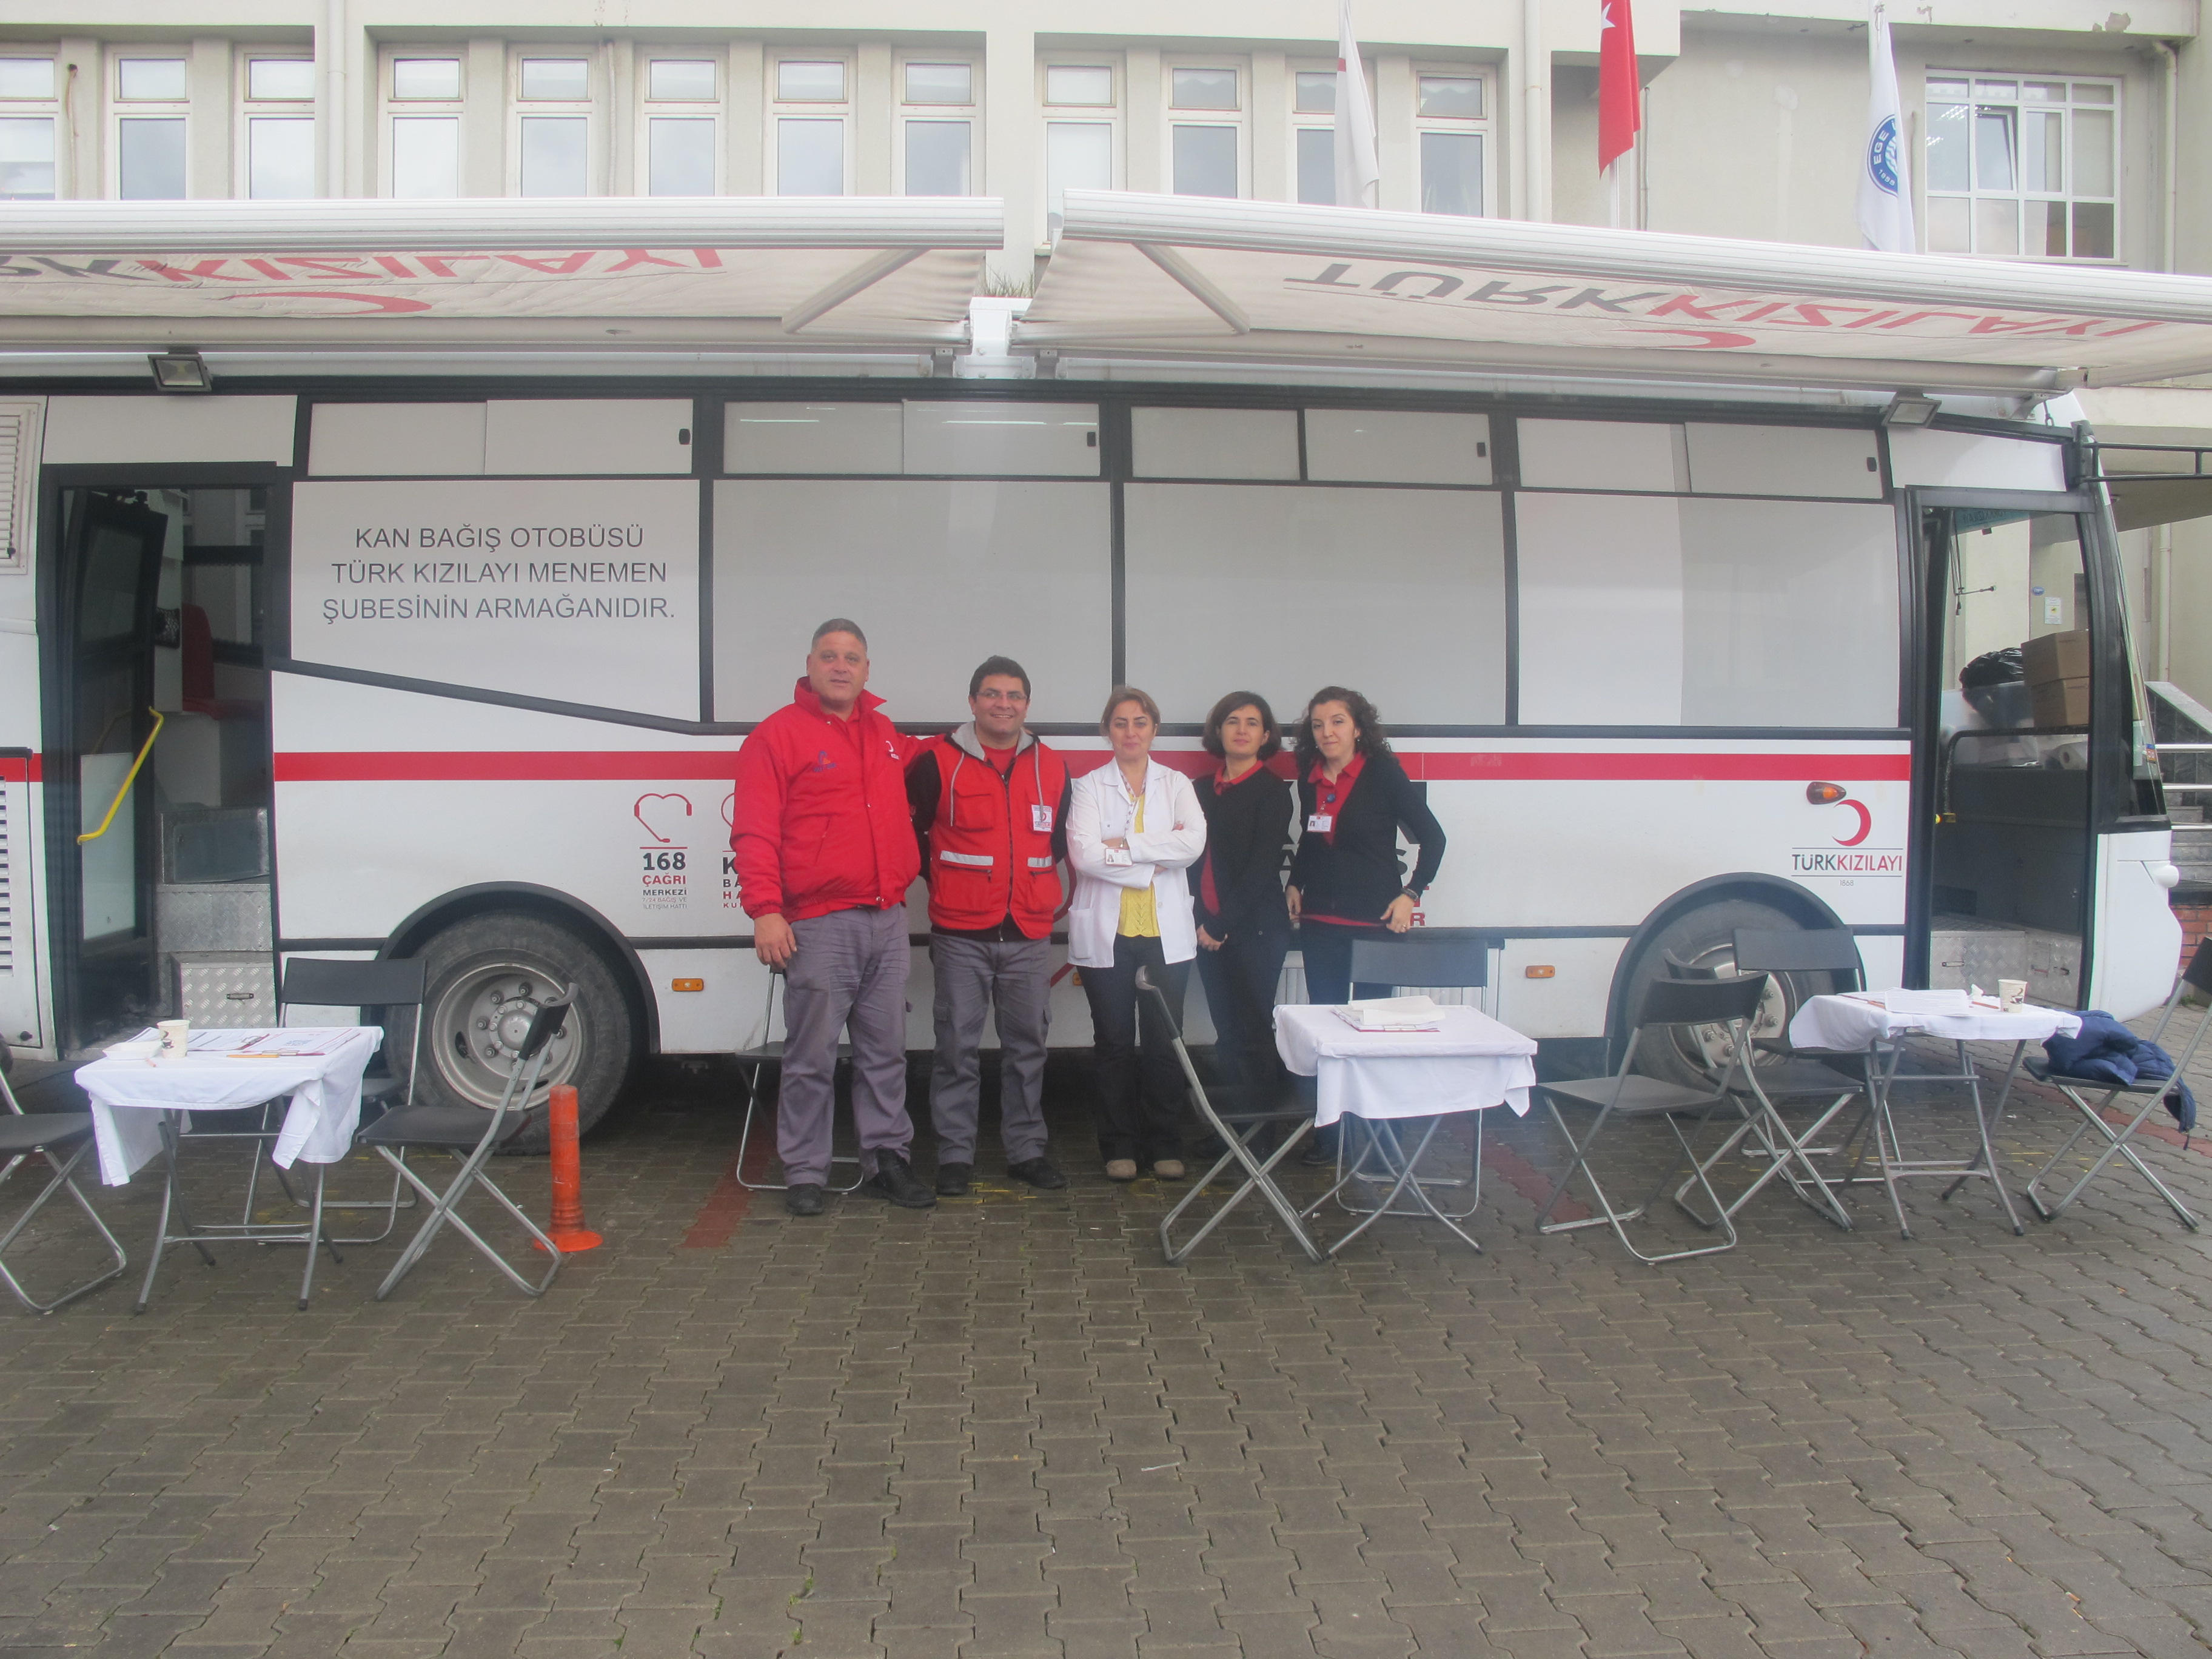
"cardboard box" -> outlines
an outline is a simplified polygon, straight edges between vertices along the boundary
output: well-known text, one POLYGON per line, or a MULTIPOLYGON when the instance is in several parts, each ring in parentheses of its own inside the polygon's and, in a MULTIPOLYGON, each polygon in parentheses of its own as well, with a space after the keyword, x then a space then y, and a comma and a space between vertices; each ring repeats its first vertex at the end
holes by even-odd
POLYGON ((2085 678, 2091 674, 2089 636, 2087 630, 2075 630, 2041 635, 2025 641, 2021 648, 2026 678, 2032 686, 2055 681, 2069 681, 2085 678))
POLYGON ((2039 682, 2032 689, 2034 724, 2039 729, 2087 726, 2089 720, 2090 681, 2085 677, 2039 682))

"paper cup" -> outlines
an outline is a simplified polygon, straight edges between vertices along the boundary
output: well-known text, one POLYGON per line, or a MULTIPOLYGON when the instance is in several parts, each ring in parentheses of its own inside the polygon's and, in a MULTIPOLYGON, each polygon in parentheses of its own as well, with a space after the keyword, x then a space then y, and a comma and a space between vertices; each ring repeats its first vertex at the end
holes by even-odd
POLYGON ((2027 981, 2014 979, 2000 979, 1997 985, 2000 1005, 2004 1011, 2010 1012, 2018 1009, 2024 1001, 2027 988, 2027 981))
POLYGON ((179 1019, 157 1022, 156 1029, 160 1036, 161 1049, 158 1058, 165 1061, 183 1060, 188 1051, 190 1025, 188 1021, 179 1019))

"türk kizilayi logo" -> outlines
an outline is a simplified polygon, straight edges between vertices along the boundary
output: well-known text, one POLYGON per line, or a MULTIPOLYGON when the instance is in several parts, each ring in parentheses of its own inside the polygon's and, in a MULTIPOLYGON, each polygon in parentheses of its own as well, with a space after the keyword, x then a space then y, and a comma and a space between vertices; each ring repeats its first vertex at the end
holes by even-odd
POLYGON ((1841 785, 1818 782, 1807 786, 1807 799, 1813 805, 1840 807, 1850 816, 1843 826, 1846 833, 1832 837, 1832 846, 1791 849, 1791 873, 1800 878, 1902 878, 1905 863, 1902 848, 1866 846, 1873 827, 1873 813, 1865 803, 1853 799, 1841 785))
POLYGON ((1871 137, 1868 157, 1868 168, 1874 181, 1883 192, 1894 196, 1899 192, 1899 173, 1898 163, 1898 123, 1895 116, 1885 117, 1871 137))

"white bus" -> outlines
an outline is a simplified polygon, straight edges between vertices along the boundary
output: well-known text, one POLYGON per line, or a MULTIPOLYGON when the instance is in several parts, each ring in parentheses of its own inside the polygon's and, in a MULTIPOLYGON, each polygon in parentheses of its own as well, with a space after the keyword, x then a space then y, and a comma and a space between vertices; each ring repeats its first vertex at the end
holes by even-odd
MULTIPOLYGON (((1323 682, 1365 690, 1450 838, 1420 921, 1488 942, 1487 1008, 1573 1063, 1595 1064, 1667 961, 1725 964, 1739 926, 1850 927, 1876 985, 2027 980, 2039 1000, 2133 1014, 2165 995, 2178 954, 2167 830, 2129 649, 2111 520, 2063 397, 2070 384, 2167 374, 2207 349, 2208 283, 1388 214, 1070 193, 1060 242, 1030 303, 974 300, 995 202, 17 204, 0 270, 0 426, 14 436, 12 526, 0 598, 0 1037, 30 1055, 70 1058, 156 1015, 265 1019, 287 958, 416 954, 430 965, 423 1087, 441 1100, 487 1104, 537 999, 573 981, 582 994, 553 1069, 598 1116, 641 1054, 724 1053, 760 1036, 767 992, 726 858, 733 754, 745 731, 787 698, 814 623, 848 613, 870 630, 876 689, 910 730, 957 723, 973 664, 1003 651, 1030 668, 1037 728, 1088 765, 1107 688, 1142 684, 1168 712, 1170 755, 1197 766, 1196 724, 1221 692, 1259 690, 1287 720, 1323 682), (1994 653, 2013 681, 1963 694, 1994 653)), ((1089 1041, 1081 998, 1062 987, 1054 1042, 1089 1041)), ((917 953, 912 1042, 929 1043, 927 958, 917 953)), ((1770 1018, 1824 984, 1781 983, 1770 1018)))

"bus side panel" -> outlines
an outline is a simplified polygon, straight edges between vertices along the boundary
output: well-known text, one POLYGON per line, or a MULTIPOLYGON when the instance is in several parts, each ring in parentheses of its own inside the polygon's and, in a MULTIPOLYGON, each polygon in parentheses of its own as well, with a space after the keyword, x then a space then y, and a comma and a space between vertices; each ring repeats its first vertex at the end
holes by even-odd
POLYGON ((2161 830, 2107 835, 2098 837, 2094 907, 2095 945, 2087 1005, 2125 1020, 2159 1006, 2171 993, 2182 949, 2183 929, 2172 908, 2168 891, 2154 874, 2170 865, 2172 831, 2161 830))
POLYGON ((13 757, 0 754, 0 1039, 28 1057, 52 1058, 51 991, 44 956, 45 858, 44 805, 39 758, 42 745, 39 649, 34 630, 33 583, 27 565, 23 570, 0 574, 0 750, 19 750, 13 757))

